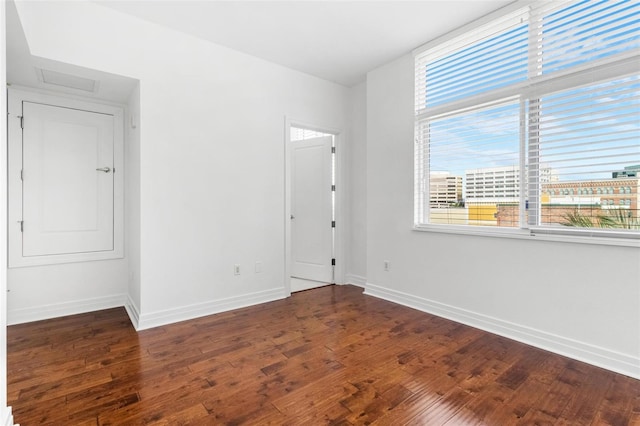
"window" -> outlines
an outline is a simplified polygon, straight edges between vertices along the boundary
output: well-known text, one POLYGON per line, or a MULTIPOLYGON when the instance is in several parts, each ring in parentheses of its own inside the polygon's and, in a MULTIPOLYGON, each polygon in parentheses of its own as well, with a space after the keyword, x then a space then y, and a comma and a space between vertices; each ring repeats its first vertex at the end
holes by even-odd
POLYGON ((640 237, 640 214, 637 208, 625 209, 632 218, 618 223, 611 200, 601 200, 597 194, 612 194, 628 176, 640 163, 640 3, 635 1, 566 1, 515 3, 466 32, 460 32, 444 41, 430 43, 416 51, 415 122, 415 226, 419 229, 442 229, 457 232, 509 232, 507 228, 531 234, 570 234, 575 230, 581 235, 640 237), (458 203, 445 205, 437 201, 441 196, 429 182, 442 174, 461 180, 462 192, 458 203), (602 228, 588 233, 581 232, 585 228, 602 228), (505 189, 504 182, 514 183, 505 189))

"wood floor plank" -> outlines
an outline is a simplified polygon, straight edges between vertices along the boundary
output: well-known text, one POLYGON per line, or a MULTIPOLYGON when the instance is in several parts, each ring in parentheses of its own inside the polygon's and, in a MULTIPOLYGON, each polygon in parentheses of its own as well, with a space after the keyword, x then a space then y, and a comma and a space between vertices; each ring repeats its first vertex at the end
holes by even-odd
POLYGON ((630 425, 630 420, 632 413, 635 398, 639 392, 630 383, 627 378, 616 377, 608 388, 595 417, 597 424, 608 425, 621 425, 623 426, 630 425))
POLYGON ((334 420, 342 415, 346 416, 350 411, 339 402, 358 392, 358 388, 349 381, 353 376, 353 372, 349 369, 341 369, 328 374, 317 381, 273 400, 272 404, 282 413, 290 417, 310 420, 317 419, 319 413, 321 419, 323 414, 327 413, 328 419, 334 420))
POLYGON ((131 327, 124 309, 118 308, 8 327, 8 403, 13 407, 14 419, 24 426, 40 424, 63 425, 320 425, 512 425, 547 424, 570 425, 640 425, 640 381, 614 373, 418 311, 364 295, 361 289, 351 286, 329 286, 294 294, 291 298, 138 332, 131 327))
MULTIPOLYGON (((443 425, 455 418, 464 407, 474 396, 469 393, 464 391, 457 387, 453 387, 444 395, 435 402, 418 413, 412 418, 407 421, 411 424, 438 425, 443 425)), ((453 420, 454 424, 459 422, 453 420)))
POLYGON ((54 399, 58 397, 63 397, 72 392, 83 391, 97 385, 104 384, 112 381, 111 375, 108 371, 102 370, 91 370, 84 373, 69 375, 60 374, 47 376, 41 383, 22 389, 19 394, 19 400, 31 400, 40 403, 44 403, 50 399, 54 399))

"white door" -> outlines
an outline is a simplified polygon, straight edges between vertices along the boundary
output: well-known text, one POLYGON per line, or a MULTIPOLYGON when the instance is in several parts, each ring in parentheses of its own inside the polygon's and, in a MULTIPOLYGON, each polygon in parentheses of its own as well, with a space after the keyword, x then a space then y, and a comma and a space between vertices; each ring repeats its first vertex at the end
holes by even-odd
POLYGON ((23 197, 23 247, 23 256, 39 256, 114 250, 114 119, 112 115, 23 101, 23 168, 22 175, 23 197))
POLYGON ((316 282, 316 284, 299 284, 298 280, 292 279, 292 292, 331 283, 333 278, 332 258, 333 254, 332 205, 332 136, 324 136, 316 138, 292 142, 291 181, 291 238, 292 264, 291 273, 292 277, 316 282))

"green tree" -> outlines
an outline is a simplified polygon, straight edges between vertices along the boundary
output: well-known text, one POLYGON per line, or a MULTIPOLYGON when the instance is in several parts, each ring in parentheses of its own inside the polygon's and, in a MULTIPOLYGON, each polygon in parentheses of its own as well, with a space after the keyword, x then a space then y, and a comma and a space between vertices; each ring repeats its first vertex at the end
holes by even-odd
POLYGON ((588 216, 577 209, 563 215, 564 221, 562 225, 575 227, 594 228, 608 228, 627 229, 640 230, 640 219, 634 216, 631 210, 625 209, 612 209, 608 210, 604 213, 597 214, 596 216, 588 216))

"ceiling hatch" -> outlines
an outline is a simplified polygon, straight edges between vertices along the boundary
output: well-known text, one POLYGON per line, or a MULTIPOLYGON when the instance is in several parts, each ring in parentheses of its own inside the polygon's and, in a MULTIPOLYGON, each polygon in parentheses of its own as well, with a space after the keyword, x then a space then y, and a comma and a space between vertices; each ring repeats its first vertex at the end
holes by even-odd
POLYGON ((59 72, 43 69, 36 69, 41 81, 46 84, 60 86, 73 89, 80 90, 87 92, 96 93, 98 86, 98 81, 59 72))

